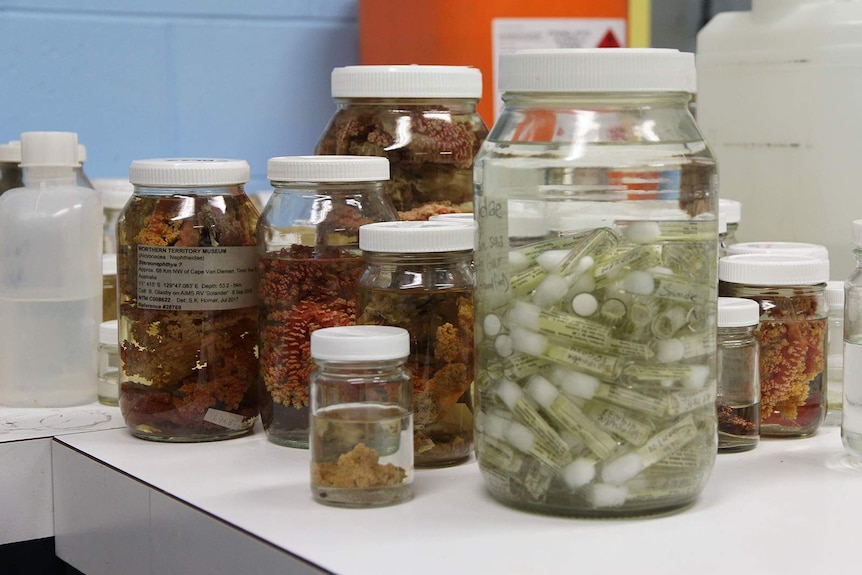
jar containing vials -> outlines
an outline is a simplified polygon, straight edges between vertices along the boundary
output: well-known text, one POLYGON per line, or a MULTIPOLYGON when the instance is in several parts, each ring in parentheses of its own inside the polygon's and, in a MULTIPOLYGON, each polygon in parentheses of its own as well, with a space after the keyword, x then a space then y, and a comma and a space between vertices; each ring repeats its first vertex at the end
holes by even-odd
POLYGON ((754 449, 759 442, 760 418, 759 348, 755 332, 759 322, 760 310, 758 303, 752 299, 718 297, 718 387, 716 401, 716 409, 718 420, 718 452, 739 452, 754 449))
POLYGON ((760 321, 755 333, 760 347, 760 381, 761 435, 775 437, 804 437, 814 434, 823 422, 827 409, 826 386, 826 372, 828 312, 825 293, 826 282, 829 276, 829 262, 821 259, 783 254, 741 254, 722 258, 719 262, 719 292, 722 296, 752 299, 760 304, 760 321))
POLYGON ((716 340, 717 166, 688 108, 694 88, 694 55, 659 49, 533 50, 501 55, 499 81, 505 107, 477 157, 474 173, 475 211, 480 233, 475 254, 477 335, 476 408, 476 455, 487 487, 494 498, 514 506, 547 513, 594 517, 640 515, 682 509, 696 500, 711 472, 716 454, 716 340), (524 243, 513 241, 511 217, 524 212, 541 214, 554 235, 524 243))
POLYGON ((97 389, 99 402, 106 405, 117 406, 119 397, 119 380, 120 360, 118 344, 118 322, 114 319, 100 323, 99 332, 98 375, 97 389))
POLYGON ((314 499, 320 503, 342 507, 375 507, 405 502, 412 498, 413 468, 413 433, 411 401, 411 378, 405 365, 410 349, 409 336, 405 329, 388 326, 344 326, 320 329, 311 334, 310 350, 318 369, 311 374, 311 415, 310 424, 311 488, 314 499))
POLYGON ((407 364, 413 378, 413 410, 415 463, 417 467, 436 467, 456 464, 467 460, 473 450, 473 408, 470 391, 474 373, 473 334, 473 272, 471 268, 475 232, 472 223, 429 221, 407 221, 370 224, 361 226, 359 242, 367 264, 357 286, 357 324, 400 326, 409 332, 411 348, 407 364))

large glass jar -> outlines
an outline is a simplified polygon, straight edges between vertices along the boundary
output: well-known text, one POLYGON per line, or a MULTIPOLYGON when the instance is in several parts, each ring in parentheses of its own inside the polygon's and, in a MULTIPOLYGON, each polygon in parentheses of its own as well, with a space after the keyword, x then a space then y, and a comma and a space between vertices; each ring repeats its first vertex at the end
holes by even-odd
POLYGON ((318 328, 352 325, 356 318, 356 283, 365 266, 358 244, 359 228, 363 224, 397 219, 397 214, 383 192, 383 186, 390 172, 386 158, 343 156, 273 157, 268 163, 268 176, 273 186, 273 192, 262 214, 257 230, 260 279, 260 393, 262 422, 270 441, 286 446, 307 448, 309 439, 309 377, 315 367, 310 352, 310 336, 318 328))
POLYGON ((473 417, 470 391, 474 373, 473 332, 473 273, 471 264, 474 240, 474 223, 430 221, 426 222, 391 222, 365 225, 360 228, 360 246, 367 261, 367 266, 357 285, 357 324, 391 325, 406 329, 410 335, 410 353, 408 365, 413 377, 414 450, 416 467, 436 467, 462 463, 473 451, 473 417))
POLYGON ((136 160, 130 167, 130 180, 135 186, 134 195, 123 210, 117 225, 118 249, 119 335, 122 363, 119 404, 127 425, 135 437, 163 441, 209 441, 239 436, 250 430, 258 412, 256 385, 258 370, 257 347, 257 258, 254 233, 259 213, 242 189, 249 176, 249 165, 243 160, 188 159, 136 160))
POLYGON ((342 154, 387 157, 391 166, 391 176, 385 187, 387 194, 403 220, 425 220, 436 213, 456 210, 471 211, 473 193, 471 176, 474 158, 488 132, 475 108, 482 91, 481 71, 474 68, 454 66, 352 66, 335 68, 332 73, 332 95, 338 107, 316 148, 316 154, 342 154))
POLYGON ((740 254, 722 258, 719 263, 719 291, 722 296, 752 299, 760 304, 760 320, 755 332, 760 348, 760 381, 761 435, 775 437, 805 437, 815 433, 823 421, 827 410, 826 371, 828 316, 825 288, 829 275, 829 261, 820 259, 784 254, 740 254))
POLYGON ((476 251, 477 415, 475 451, 491 495, 508 504, 542 512, 587 516, 622 516, 668 511, 693 503, 709 478, 716 454, 716 285, 717 235, 716 164, 687 107, 694 87, 694 56, 671 50, 533 50, 501 56, 500 81, 505 108, 476 160, 475 181, 479 237, 476 251), (513 237, 510 214, 542 215, 558 236, 524 245, 513 237))

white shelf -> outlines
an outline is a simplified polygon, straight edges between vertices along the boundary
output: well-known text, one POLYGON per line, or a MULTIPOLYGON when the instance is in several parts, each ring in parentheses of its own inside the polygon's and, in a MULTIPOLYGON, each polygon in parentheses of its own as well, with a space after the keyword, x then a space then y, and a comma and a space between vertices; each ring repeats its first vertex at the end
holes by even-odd
POLYGON ((708 486, 695 506, 673 515, 649 519, 587 520, 544 516, 514 510, 497 503, 487 494, 475 462, 448 469, 416 471, 414 501, 394 507, 362 510, 336 509, 317 504, 310 498, 307 452, 270 444, 261 432, 240 439, 206 444, 159 444, 133 438, 124 429, 59 437, 54 441, 55 518, 58 556, 89 575, 115 574, 133 563, 141 568, 124 572, 135 574, 321 573, 313 566, 338 575, 534 573, 544 575, 581 572, 690 574, 765 573, 852 573, 857 569, 858 517, 862 509, 862 469, 851 466, 845 458, 837 428, 825 428, 814 437, 800 440, 765 440, 752 452, 720 455, 708 486))

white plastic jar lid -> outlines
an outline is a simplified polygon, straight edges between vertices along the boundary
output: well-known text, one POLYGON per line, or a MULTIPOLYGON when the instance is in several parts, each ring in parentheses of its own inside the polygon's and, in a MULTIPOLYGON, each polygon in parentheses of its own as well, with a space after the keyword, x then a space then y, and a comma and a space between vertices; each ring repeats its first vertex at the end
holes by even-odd
POLYGON ((756 301, 749 299, 730 297, 718 297, 717 327, 741 327, 755 325, 759 323, 760 311, 760 306, 756 301))
POLYGON ((356 325, 358 326, 344 326, 318 329, 311 334, 310 347, 312 357, 317 360, 332 361, 375 361, 405 358, 409 355, 410 349, 409 335, 406 329, 389 326, 356 325))
POLYGON ((270 181, 277 182, 351 182, 388 181, 390 176, 389 162, 387 158, 372 156, 322 155, 324 156, 290 156, 270 158, 267 163, 267 176, 270 181))
POLYGON ((0 162, 7 163, 15 163, 17 164, 21 162, 21 143, 17 139, 4 144, 0 144, 0 162))
POLYGON ((250 177, 250 169, 246 160, 226 159, 186 158, 165 159, 152 159, 136 160, 131 163, 129 174, 129 181, 134 185, 161 187, 175 186, 181 187, 225 186, 247 183, 250 177))
POLYGON ((719 199, 719 212, 726 214, 728 224, 740 223, 741 219, 742 204, 738 201, 729 199, 719 199))
POLYGON ((760 254, 743 254, 727 256, 719 259, 719 279, 726 282, 752 285, 769 286, 812 285, 826 282, 829 278, 829 261, 800 255, 770 253, 760 254))
POLYGON ((110 320, 99 324, 99 343, 108 345, 118 346, 118 320, 110 320))
POLYGON ((827 304, 829 308, 833 308, 835 309, 844 307, 845 299, 845 282, 838 280, 832 280, 827 282, 825 291, 827 304))
POLYGON ((765 254, 775 253, 780 254, 798 255, 820 259, 828 260, 829 256, 828 249, 822 245, 798 242, 747 242, 732 244, 727 247, 727 255, 750 254, 760 253, 765 254))
POLYGON ((671 49, 643 48, 616 48, 612 49, 542 49, 524 50, 500 56, 498 88, 503 91, 535 93, 540 92, 626 92, 669 91, 695 93, 696 89, 694 54, 671 49))
POLYGON ((331 90, 333 98, 373 98, 377 97, 400 98, 464 98, 479 99, 482 94, 482 77, 479 69, 465 66, 432 66, 420 65, 374 66, 342 66, 332 70, 331 78, 331 90))
POLYGON ((473 250, 476 227, 471 222, 437 221, 402 221, 373 223, 359 226, 359 248, 364 251, 391 253, 430 253, 473 250))

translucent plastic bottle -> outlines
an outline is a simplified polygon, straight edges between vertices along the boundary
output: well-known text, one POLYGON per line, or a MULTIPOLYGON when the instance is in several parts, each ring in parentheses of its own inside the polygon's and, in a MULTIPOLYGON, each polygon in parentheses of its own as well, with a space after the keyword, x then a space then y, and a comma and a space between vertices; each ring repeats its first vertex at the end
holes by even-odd
POLYGON ((475 254, 477 347, 476 382, 476 454, 489 492, 504 503, 539 511, 572 515, 613 516, 676 510, 694 502, 710 475, 716 452, 715 412, 717 211, 715 162, 687 107, 694 88, 694 57, 674 50, 535 50, 501 56, 499 77, 505 108, 475 161, 475 212, 480 230, 475 254), (523 212, 542 214, 558 235, 522 245, 513 241, 509 217, 523 212))
POLYGON ((844 368, 843 391, 843 402, 841 430, 842 441, 847 452, 862 465, 862 220, 857 220, 852 223, 853 253, 857 263, 855 271, 847 278, 845 291, 843 364, 844 368))
POLYGON ((29 132, 21 134, 21 148, 25 187, 9 190, 0 197, 0 316, 6 327, 0 333, 0 404, 12 406, 66 406, 88 403, 96 399, 98 328, 101 317, 101 210, 98 194, 93 190, 76 185, 77 135, 64 132, 29 132))

